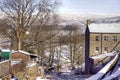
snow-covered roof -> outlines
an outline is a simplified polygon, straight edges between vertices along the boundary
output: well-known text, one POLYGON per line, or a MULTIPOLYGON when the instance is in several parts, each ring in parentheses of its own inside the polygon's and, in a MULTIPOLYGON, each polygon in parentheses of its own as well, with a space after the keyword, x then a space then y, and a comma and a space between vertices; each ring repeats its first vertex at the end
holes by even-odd
POLYGON ((23 54, 29 55, 31 54, 25 51, 20 50, 17 52, 25 53, 23 54))
POLYGON ((17 51, 12 52, 14 53, 19 52, 23 54, 30 55, 31 55, 31 54, 25 51, 19 50, 17 51))
POLYGON ((25 54, 31 56, 37 56, 35 57, 39 56, 36 54, 32 54, 28 52, 21 50, 17 50, 19 51, 13 51, 13 53, 20 52, 20 53, 25 54))
POLYGON ((88 25, 89 29, 90 32, 97 33, 120 33, 120 23, 90 23, 92 24, 88 25))
POLYGON ((100 55, 89 57, 93 59, 98 59, 103 58, 109 56, 113 56, 117 54, 116 52, 112 52, 110 53, 100 54, 100 55))
POLYGON ((8 49, 2 49, 2 52, 10 52, 12 50, 8 49))

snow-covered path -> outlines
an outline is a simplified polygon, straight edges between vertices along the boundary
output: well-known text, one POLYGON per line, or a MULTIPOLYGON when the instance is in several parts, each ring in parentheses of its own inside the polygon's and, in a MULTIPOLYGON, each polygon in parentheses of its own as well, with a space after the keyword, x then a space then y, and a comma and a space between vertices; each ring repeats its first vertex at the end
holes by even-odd
POLYGON ((75 74, 75 71, 77 70, 72 70, 70 69, 70 65, 66 65, 62 66, 62 67, 59 72, 53 71, 55 70, 51 71, 51 74, 49 75, 51 75, 53 79, 50 80, 84 80, 88 77, 87 76, 78 74, 75 74))
POLYGON ((60 74, 55 76, 54 79, 57 80, 85 80, 86 78, 85 77, 81 75, 77 75, 69 73, 62 73, 60 74))

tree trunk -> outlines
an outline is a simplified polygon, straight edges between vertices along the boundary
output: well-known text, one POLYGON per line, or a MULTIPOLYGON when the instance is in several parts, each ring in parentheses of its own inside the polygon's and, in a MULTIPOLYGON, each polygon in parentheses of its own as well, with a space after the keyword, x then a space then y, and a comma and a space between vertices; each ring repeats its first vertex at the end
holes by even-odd
POLYGON ((70 55, 71 63, 71 67, 74 68, 74 64, 73 57, 73 50, 71 42, 70 45, 70 55))
POLYGON ((62 48, 61 47, 61 42, 60 45, 60 51, 58 52, 57 53, 57 69, 58 73, 61 67, 60 61, 62 49, 61 51, 62 48))
POLYGON ((22 42, 19 38, 18 43, 18 50, 21 50, 22 44, 22 42))

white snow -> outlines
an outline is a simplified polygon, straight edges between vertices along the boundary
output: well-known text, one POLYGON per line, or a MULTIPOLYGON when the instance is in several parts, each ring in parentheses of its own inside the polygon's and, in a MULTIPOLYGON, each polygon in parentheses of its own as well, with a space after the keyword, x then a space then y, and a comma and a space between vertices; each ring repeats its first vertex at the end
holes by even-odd
POLYGON ((51 80, 49 79, 42 79, 41 77, 37 77, 36 80, 51 80))
MULTIPOLYGON (((48 73, 44 75, 46 76, 48 75, 52 76, 49 78, 53 78, 50 80, 86 80, 84 79, 88 77, 89 76, 81 75, 81 71, 83 71, 81 68, 82 64, 81 66, 76 65, 78 66, 75 65, 75 68, 77 69, 72 69, 70 62, 70 50, 68 45, 61 45, 63 46, 59 46, 55 47, 54 58, 57 59, 57 54, 60 54, 60 60, 61 68, 58 73, 56 69, 45 73, 48 73), (77 74, 78 71, 79 74, 77 74)), ((46 49, 45 54, 47 56, 49 56, 50 52, 49 49, 46 49)), ((41 80, 39 77, 38 80, 41 80)))
MULTIPOLYGON (((65 59, 63 60, 68 59, 69 55, 70 57, 70 52, 68 46, 66 45, 62 45, 61 47, 59 46, 58 45, 55 49, 54 55, 55 57, 53 58, 57 59, 57 54, 59 53, 61 57, 61 60, 65 59), (60 52, 61 52, 61 53, 60 54, 60 52)), ((45 55, 48 56, 50 55, 50 52, 48 48, 45 52, 45 55)))
POLYGON ((11 61, 11 65, 13 65, 17 64, 21 62, 20 60, 14 60, 16 61, 11 61))
POLYGON ((92 59, 96 59, 103 58, 109 56, 113 56, 117 53, 114 52, 109 53, 102 54, 95 56, 91 57, 92 59))
POLYGON ((120 33, 120 23, 108 23, 110 24, 106 23, 99 23, 101 24, 95 23, 97 24, 93 23, 89 25, 90 32, 101 33, 120 33))
POLYGON ((31 63, 33 62, 29 63, 28 62, 27 67, 32 67, 36 65, 38 63, 31 63))
POLYGON ((19 50, 17 51, 27 55, 29 55, 31 54, 25 51, 19 50))
POLYGON ((12 50, 8 49, 2 49, 2 52, 10 52, 12 50))

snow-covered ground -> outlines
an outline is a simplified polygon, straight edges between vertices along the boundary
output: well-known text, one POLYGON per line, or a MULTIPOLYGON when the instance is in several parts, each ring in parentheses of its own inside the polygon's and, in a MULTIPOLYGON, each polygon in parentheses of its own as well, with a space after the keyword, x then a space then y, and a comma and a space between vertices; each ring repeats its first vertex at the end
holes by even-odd
POLYGON ((36 80, 50 80, 48 79, 42 79, 41 77, 37 77, 36 80))
POLYGON ((54 78, 56 80, 85 80, 86 78, 86 76, 82 75, 75 74, 75 70, 71 70, 67 68, 64 68, 62 71, 62 72, 56 74, 54 78))
POLYGON ((81 69, 71 69, 71 67, 69 63, 68 63, 64 65, 63 65, 61 69, 60 69, 58 73, 56 70, 50 70, 52 71, 48 72, 49 74, 45 74, 45 78, 47 75, 49 75, 51 76, 50 80, 84 80, 90 76, 82 75, 81 74, 81 69))
POLYGON ((36 65, 38 63, 32 62, 30 63, 29 64, 28 62, 27 67, 32 67, 36 65))
MULTIPOLYGON (((56 61, 58 52, 60 55, 60 60, 61 68, 58 72, 56 69, 48 70, 50 71, 45 71, 45 80, 47 77, 47 80, 49 75, 50 80, 86 80, 84 79, 88 78, 88 76, 82 75, 81 74, 83 70, 82 68, 81 70, 82 65, 81 63, 81 66, 75 65, 75 69, 72 69, 70 62, 70 50, 68 46, 69 45, 63 45, 60 47, 61 46, 57 46, 55 49, 54 58, 56 61)), ((44 55, 49 56, 50 54, 49 50, 46 50, 45 52, 46 54, 44 55)))

